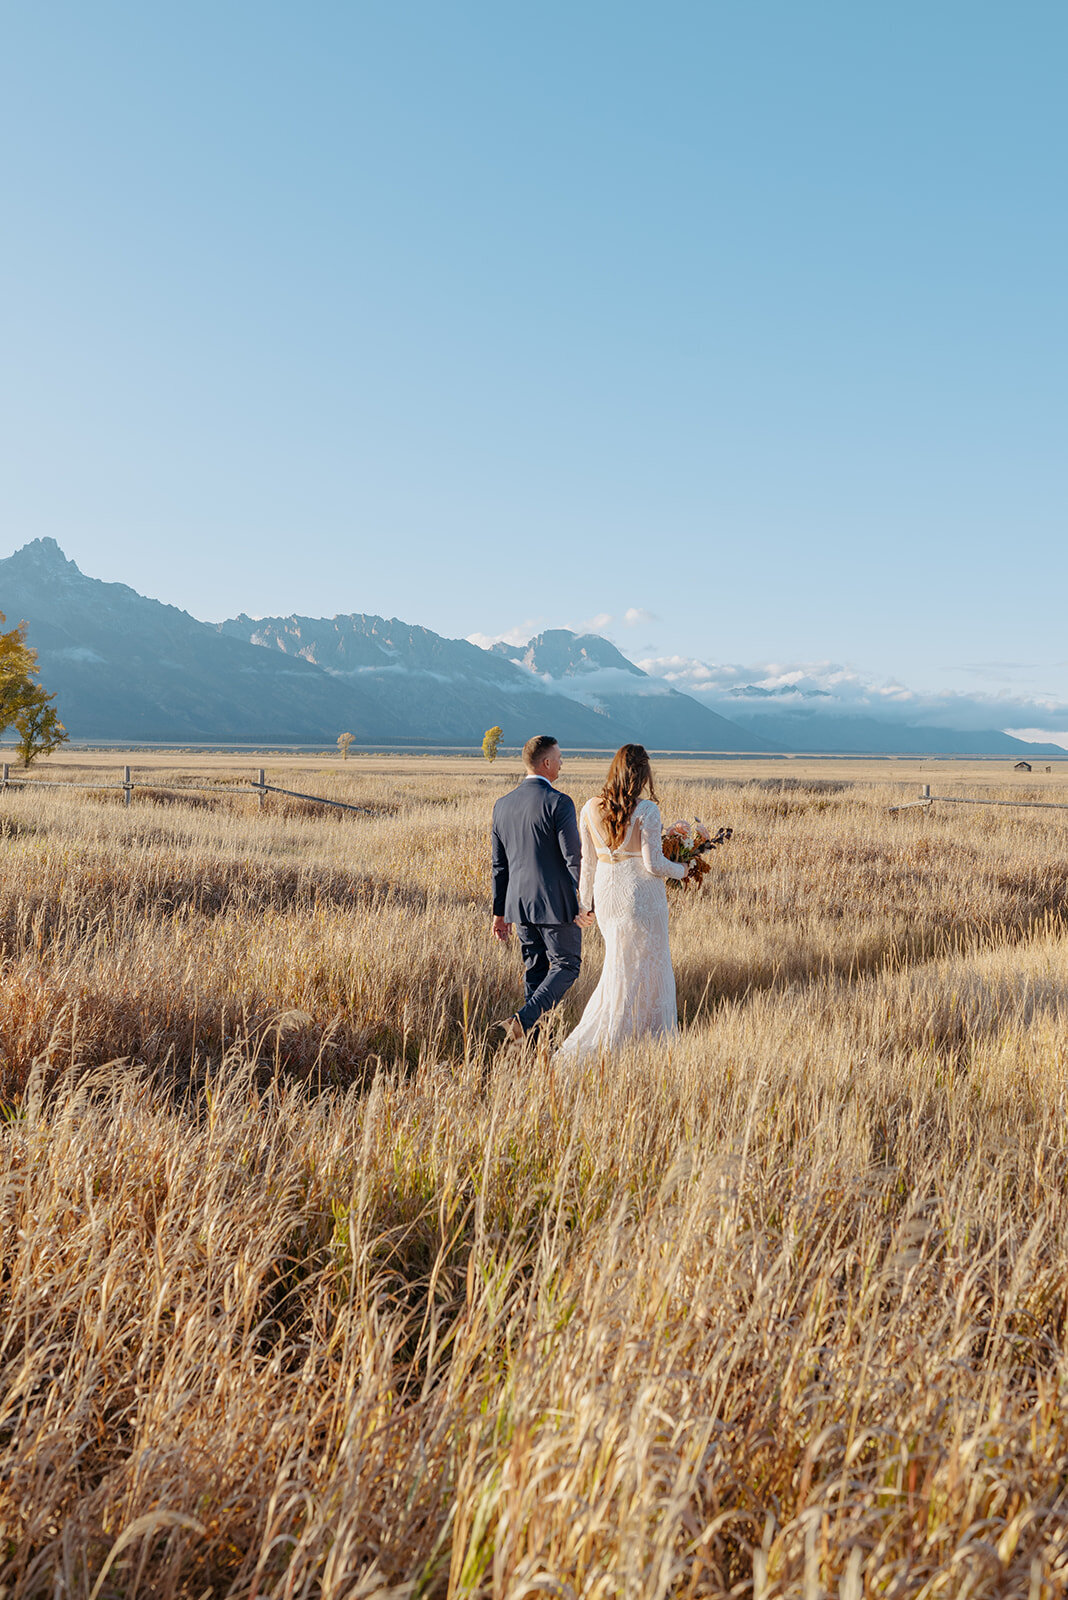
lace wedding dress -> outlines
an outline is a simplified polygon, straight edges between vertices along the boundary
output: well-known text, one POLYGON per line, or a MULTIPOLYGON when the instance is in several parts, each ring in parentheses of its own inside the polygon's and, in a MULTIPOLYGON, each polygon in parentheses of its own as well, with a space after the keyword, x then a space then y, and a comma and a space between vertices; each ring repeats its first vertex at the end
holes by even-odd
POLYGON ((557 1062, 569 1063, 642 1034, 663 1035, 677 1030, 676 993, 670 956, 665 878, 685 878, 687 866, 666 860, 662 851, 662 825, 658 806, 652 800, 641 800, 636 807, 622 845, 611 849, 599 830, 603 825, 597 800, 589 800, 579 816, 582 851, 579 896, 582 909, 594 908, 606 944, 602 974, 579 1022, 554 1057, 557 1062))

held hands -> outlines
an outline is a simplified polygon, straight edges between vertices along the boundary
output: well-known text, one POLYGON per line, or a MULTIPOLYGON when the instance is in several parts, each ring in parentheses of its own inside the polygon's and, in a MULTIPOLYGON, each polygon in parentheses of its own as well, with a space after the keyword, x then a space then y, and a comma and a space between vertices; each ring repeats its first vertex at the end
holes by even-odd
MULTIPOLYGON (((491 922, 491 933, 493 938, 502 943, 507 943, 511 933, 513 925, 502 916, 494 915, 491 922)), ((581 928, 588 928, 594 926, 596 922, 596 913, 592 910, 580 911, 574 923, 581 928)))

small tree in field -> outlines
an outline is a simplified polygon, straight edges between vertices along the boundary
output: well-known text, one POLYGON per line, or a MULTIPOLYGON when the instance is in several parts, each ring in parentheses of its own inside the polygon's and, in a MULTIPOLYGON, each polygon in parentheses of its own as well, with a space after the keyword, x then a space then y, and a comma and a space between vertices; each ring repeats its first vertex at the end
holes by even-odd
POLYGON ((503 729, 499 726, 493 726, 486 730, 482 744, 483 755, 488 762, 492 763, 496 758, 500 742, 503 736, 503 729))
POLYGON ((354 739, 354 735, 350 732, 343 732, 338 736, 337 741, 343 760, 348 760, 350 747, 354 739))
POLYGON ((51 698, 39 690, 40 699, 20 712, 14 723, 18 735, 17 748, 24 767, 28 768, 38 756, 49 754, 68 740, 69 736, 55 709, 49 702, 51 698))

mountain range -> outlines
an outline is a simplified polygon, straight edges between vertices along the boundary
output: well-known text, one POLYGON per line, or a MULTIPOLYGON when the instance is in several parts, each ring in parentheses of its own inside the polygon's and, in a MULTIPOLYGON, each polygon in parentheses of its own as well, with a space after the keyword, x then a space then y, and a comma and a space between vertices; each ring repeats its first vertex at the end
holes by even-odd
MULTIPOLYGON (((332 743, 341 731, 351 731, 358 743, 477 746, 487 726, 501 725, 507 746, 546 728, 570 747, 604 749, 632 740, 665 745, 640 691, 597 699, 568 694, 508 656, 395 619, 355 613, 327 619, 238 617, 212 625, 121 585, 85 576, 52 539, 36 539, 0 562, 0 608, 11 621, 26 620, 29 642, 37 650, 43 685, 51 692, 72 738, 93 740, 264 743, 332 743)), ((664 729, 677 737, 676 748, 750 751, 769 748, 766 742, 632 666, 608 641, 591 638, 587 643, 620 678, 646 686, 649 698, 665 705, 664 729)))
POLYGON ((520 647, 499 643, 488 649, 400 620, 353 612, 328 618, 240 616, 210 624, 123 585, 87 577, 51 538, 34 540, 0 562, 0 607, 9 623, 26 620, 28 642, 37 650, 42 679, 73 738, 105 742, 333 743, 339 732, 350 731, 358 743, 422 746, 478 745, 487 726, 501 725, 506 745, 516 746, 532 733, 548 730, 571 748, 610 749, 630 740, 661 750, 755 753, 775 749, 1064 755, 1060 747, 1030 744, 995 730, 963 734, 951 729, 888 727, 873 719, 849 728, 845 744, 835 742, 858 718, 834 720, 831 714, 748 717, 744 698, 737 717, 726 717, 628 660, 611 642, 597 635, 548 629, 520 647))

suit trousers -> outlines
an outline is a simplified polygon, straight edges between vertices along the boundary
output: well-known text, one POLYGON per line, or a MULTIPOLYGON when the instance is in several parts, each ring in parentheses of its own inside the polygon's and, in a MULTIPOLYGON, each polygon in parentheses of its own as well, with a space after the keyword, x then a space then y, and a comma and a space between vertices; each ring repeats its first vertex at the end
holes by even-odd
POLYGON ((517 929, 524 963, 525 1003, 516 1015, 525 1033, 529 1033, 544 1013, 559 1003, 578 977, 581 963, 581 929, 573 923, 559 924, 518 924, 517 929))

